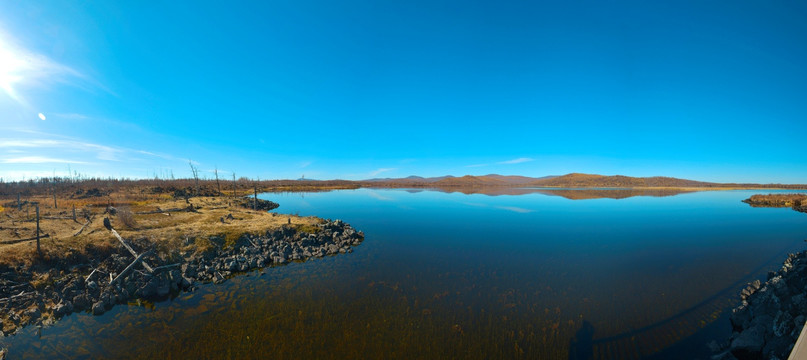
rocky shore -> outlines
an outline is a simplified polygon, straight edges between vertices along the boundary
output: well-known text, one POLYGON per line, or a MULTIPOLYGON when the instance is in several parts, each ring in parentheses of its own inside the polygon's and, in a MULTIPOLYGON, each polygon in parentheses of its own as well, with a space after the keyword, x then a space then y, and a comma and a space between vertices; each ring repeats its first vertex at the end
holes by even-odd
POLYGON ((727 341, 714 347, 717 353, 712 358, 717 360, 776 359, 787 359, 807 319, 807 252, 790 254, 779 271, 768 273, 767 279, 764 283, 757 280, 741 291, 741 305, 732 310, 731 319, 733 333, 727 341))
POLYGON ((154 254, 154 245, 143 239, 131 241, 131 246, 148 265, 134 261, 132 255, 123 249, 92 266, 88 264, 78 264, 53 268, 43 276, 35 277, 30 269, 21 268, 0 270, 0 331, 0 335, 9 335, 26 325, 46 326, 58 319, 74 312, 90 312, 96 315, 102 314, 116 305, 139 299, 154 301, 164 300, 183 291, 191 291, 200 283, 224 281, 234 274, 264 267, 281 265, 291 262, 349 252, 363 241, 364 234, 339 220, 327 220, 302 231, 289 225, 258 235, 244 234, 233 243, 228 243, 223 237, 215 236, 203 239, 186 239, 188 243, 205 244, 196 251, 185 253, 177 251, 154 254), (116 280, 117 275, 125 272, 127 274, 116 280))
POLYGON ((784 194, 753 195, 749 198, 741 201, 755 207, 789 207, 796 211, 807 213, 807 194, 799 194, 788 193, 784 194))

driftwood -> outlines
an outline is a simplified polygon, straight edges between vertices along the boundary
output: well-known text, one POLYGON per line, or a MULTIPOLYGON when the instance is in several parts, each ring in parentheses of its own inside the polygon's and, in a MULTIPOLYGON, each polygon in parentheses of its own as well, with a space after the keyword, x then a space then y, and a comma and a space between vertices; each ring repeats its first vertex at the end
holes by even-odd
POLYGON ((91 223, 91 219, 88 219, 86 223, 73 235, 74 237, 77 236, 82 233, 85 228, 91 223))
MULTIPOLYGON (((137 256, 136 256, 135 260, 126 267, 118 276, 114 278, 110 284, 110 285, 114 285, 116 283, 128 274, 128 273, 137 263, 142 262, 144 257, 149 254, 150 254, 151 250, 149 250, 137 256)), ((147 266, 145 262, 143 262, 144 267, 147 266)), ((154 272, 152 271, 150 270, 150 272, 154 272)))
POLYGON ((91 277, 97 272, 97 267, 96 269, 92 269, 94 270, 86 277, 84 281, 85 283, 88 282, 91 277))
POLYGON ((189 206, 181 208, 162 209, 158 208, 156 209, 158 210, 148 211, 137 212, 134 214, 140 215, 155 214, 159 213, 182 212, 196 212, 196 208, 192 205, 189 205, 189 206))
POLYGON ((40 219, 59 220, 73 220, 73 217, 71 216, 42 216, 44 217, 40 217, 40 219))
POLYGON ((26 292, 21 292, 20 294, 12 296, 2 299, 0 299, 0 303, 9 301, 13 301, 15 299, 32 295, 36 294, 36 292, 35 291, 31 291, 31 292, 24 293, 26 292))
MULTIPOLYGON (((36 240, 37 238, 37 237, 33 237, 31 238, 21 239, 0 241, 0 244, 13 244, 28 241, 36 240)), ((38 238, 46 238, 50 237, 50 235, 49 234, 45 234, 38 237, 38 238)))
MULTIPOLYGON (((116 237, 127 250, 136 258, 141 257, 142 254, 138 255, 122 238, 114 229, 111 229, 112 234, 116 237)), ((145 269, 151 273, 153 273, 154 269, 150 266, 144 261, 143 260, 143 265, 145 269)))
POLYGON ((165 265, 156 267, 152 270, 155 272, 165 269, 173 267, 178 267, 182 264, 180 263, 174 263, 176 264, 165 265))

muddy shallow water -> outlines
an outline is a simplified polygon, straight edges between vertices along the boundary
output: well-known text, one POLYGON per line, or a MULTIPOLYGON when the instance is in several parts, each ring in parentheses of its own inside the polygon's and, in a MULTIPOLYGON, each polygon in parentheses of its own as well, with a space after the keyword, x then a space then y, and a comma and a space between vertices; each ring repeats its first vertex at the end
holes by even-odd
POLYGON ((320 193, 268 194, 261 196, 282 205, 274 211, 343 219, 365 233, 365 240, 354 252, 248 273, 218 285, 207 285, 166 302, 115 307, 101 317, 74 313, 48 328, 27 327, 15 336, 0 339, 0 345, 10 347, 12 358, 396 358, 518 358, 575 359, 708 357, 707 340, 729 336, 726 312, 737 303, 742 285, 780 266, 787 253, 803 249, 807 230, 807 215, 790 210, 752 208, 740 201, 759 191, 712 191, 656 196, 556 196, 540 192, 496 196, 425 191, 359 189, 320 193))

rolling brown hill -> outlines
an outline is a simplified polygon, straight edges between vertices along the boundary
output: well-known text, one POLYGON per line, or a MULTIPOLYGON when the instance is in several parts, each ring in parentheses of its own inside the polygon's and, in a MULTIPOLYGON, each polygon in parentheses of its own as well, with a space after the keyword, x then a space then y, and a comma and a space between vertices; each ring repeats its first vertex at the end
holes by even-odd
POLYGON ((799 184, 759 184, 737 183, 714 183, 660 176, 650 177, 634 177, 619 175, 610 176, 593 174, 572 173, 567 175, 535 178, 525 176, 492 174, 479 176, 467 175, 461 177, 447 176, 427 178, 412 176, 405 178, 372 179, 358 182, 361 186, 378 187, 447 188, 512 187, 587 188, 747 188, 760 189, 764 188, 807 189, 807 185, 799 184))
POLYGON ((609 176, 590 174, 573 173, 565 175, 546 179, 539 180, 529 183, 530 186, 553 187, 591 188, 595 187, 616 188, 657 187, 712 187, 724 185, 722 184, 713 183, 667 177, 633 177, 618 175, 609 176))

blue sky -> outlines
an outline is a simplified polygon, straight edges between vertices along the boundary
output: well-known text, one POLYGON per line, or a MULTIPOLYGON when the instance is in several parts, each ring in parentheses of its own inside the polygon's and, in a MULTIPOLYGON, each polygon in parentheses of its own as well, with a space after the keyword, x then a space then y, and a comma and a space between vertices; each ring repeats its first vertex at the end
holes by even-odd
POLYGON ((238 177, 344 179, 501 173, 537 176, 578 172, 640 176, 663 175, 711 181, 807 183, 807 4, 790 1, 758 2, 734 1, 536 2, 407 1, 403 2, 294 0, 247 2, 195 1, 0 1, 0 178, 15 179, 68 174, 68 170, 91 176, 190 177, 189 159, 211 178, 214 167, 228 177, 233 170, 238 177))

